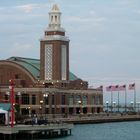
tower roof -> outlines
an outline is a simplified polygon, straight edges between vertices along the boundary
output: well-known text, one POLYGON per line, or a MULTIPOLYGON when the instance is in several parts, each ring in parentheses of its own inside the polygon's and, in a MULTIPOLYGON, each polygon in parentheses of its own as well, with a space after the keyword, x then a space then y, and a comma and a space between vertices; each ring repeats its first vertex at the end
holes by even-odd
POLYGON ((57 4, 54 4, 52 8, 51 12, 60 12, 59 8, 57 4))

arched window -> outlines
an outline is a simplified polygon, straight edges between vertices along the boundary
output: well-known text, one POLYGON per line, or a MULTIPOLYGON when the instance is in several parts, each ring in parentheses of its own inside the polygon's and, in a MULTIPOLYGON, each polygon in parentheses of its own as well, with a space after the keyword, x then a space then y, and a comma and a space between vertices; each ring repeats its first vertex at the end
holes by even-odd
POLYGON ((51 22, 53 22, 53 16, 51 16, 51 22))
POLYGON ((57 16, 55 14, 55 22, 57 22, 57 16))

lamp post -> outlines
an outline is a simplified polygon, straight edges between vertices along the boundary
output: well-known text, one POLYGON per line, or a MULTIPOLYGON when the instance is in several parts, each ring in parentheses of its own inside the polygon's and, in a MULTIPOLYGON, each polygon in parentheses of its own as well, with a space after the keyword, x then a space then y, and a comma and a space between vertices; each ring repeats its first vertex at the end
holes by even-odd
POLYGON ((46 119, 46 99, 48 98, 48 94, 46 93, 43 94, 44 99, 45 103, 44 101, 45 105, 45 109, 44 107, 45 111, 45 121, 46 119))
POLYGON ((107 112, 108 114, 108 109, 109 101, 106 101, 106 104, 107 112))
POLYGON ((139 113, 140 102, 137 102, 137 108, 138 108, 137 112, 139 113))
POLYGON ((81 106, 81 100, 78 101, 79 107, 79 115, 81 111, 80 112, 81 106))
POLYGON ((31 107, 29 105, 28 109, 29 113, 29 117, 31 117, 31 109, 30 111, 31 107))
POLYGON ((132 100, 130 103, 133 111, 134 108, 133 107, 134 102, 132 100))
POLYGON ((40 106, 41 104, 40 108, 41 112, 41 118, 42 116, 42 110, 43 100, 40 100, 40 106))
POLYGON ((15 118, 14 113, 14 106, 15 102, 14 97, 14 80, 12 79, 11 81, 10 79, 11 85, 9 88, 11 89, 11 103, 12 107, 11 112, 11 126, 13 129, 14 125, 14 116, 15 118))
POLYGON ((17 94, 18 98, 18 104, 20 105, 21 104, 20 95, 21 97, 21 93, 20 90, 17 94))
POLYGON ((113 109, 115 113, 116 103, 114 100, 113 104, 113 108, 115 109, 113 109))

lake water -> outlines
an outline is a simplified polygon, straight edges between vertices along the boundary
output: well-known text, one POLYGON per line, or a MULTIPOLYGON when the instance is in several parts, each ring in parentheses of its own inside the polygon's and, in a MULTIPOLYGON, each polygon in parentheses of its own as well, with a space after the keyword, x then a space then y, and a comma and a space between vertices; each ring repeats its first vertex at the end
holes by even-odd
POLYGON ((62 138, 58 138, 52 139, 50 140, 140 140, 140 122, 136 121, 138 122, 129 122, 111 123, 97 124, 93 124, 75 125, 73 130, 72 128, 72 135, 67 137, 62 138))

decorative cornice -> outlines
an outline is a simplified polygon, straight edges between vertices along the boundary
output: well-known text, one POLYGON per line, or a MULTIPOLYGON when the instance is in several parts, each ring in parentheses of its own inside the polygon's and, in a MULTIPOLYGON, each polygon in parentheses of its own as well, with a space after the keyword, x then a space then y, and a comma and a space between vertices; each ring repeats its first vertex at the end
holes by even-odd
POLYGON ((41 38, 40 41, 52 41, 56 40, 63 41, 70 41, 68 37, 63 36, 59 35, 52 35, 48 36, 44 36, 44 38, 41 38))
POLYGON ((60 27, 56 27, 58 26, 54 27, 48 27, 45 31, 45 32, 52 31, 56 31, 65 32, 65 29, 60 27))

